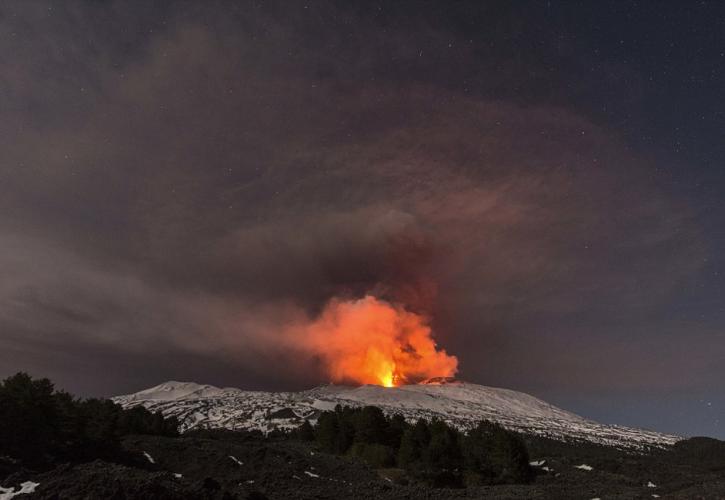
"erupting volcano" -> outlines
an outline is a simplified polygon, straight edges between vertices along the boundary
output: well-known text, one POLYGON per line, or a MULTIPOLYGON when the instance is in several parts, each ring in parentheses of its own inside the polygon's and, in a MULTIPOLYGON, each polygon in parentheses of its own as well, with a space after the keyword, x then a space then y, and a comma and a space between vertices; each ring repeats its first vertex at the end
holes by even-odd
POLYGON ((402 307, 368 295, 361 299, 346 301, 334 299, 328 303, 318 318, 303 328, 304 348, 320 358, 332 382, 382 385, 386 387, 392 387, 408 383, 414 383, 427 378, 453 376, 457 372, 458 360, 436 346, 426 317, 409 311, 402 307))

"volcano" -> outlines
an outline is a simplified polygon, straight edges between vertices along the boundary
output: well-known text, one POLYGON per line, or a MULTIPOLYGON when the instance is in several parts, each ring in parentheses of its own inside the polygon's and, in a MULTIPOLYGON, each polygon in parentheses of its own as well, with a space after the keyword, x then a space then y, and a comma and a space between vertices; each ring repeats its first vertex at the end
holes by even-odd
POLYGON ((621 448, 644 448, 671 445, 681 439, 677 436, 639 429, 598 423, 552 405, 525 393, 464 382, 451 377, 435 377, 416 384, 389 388, 373 385, 358 386, 326 385, 299 392, 271 392, 247 391, 235 388, 221 388, 189 382, 170 381, 136 393, 112 398, 125 408, 141 405, 152 411, 161 411, 166 416, 175 416, 180 420, 182 430, 222 428, 236 430, 257 430, 268 432, 276 429, 287 430, 301 425, 306 419, 314 423, 321 411, 334 409, 336 405, 357 407, 369 405, 380 407, 386 414, 400 414, 408 420, 439 418, 464 431, 483 419, 496 422, 511 430, 566 441, 571 440, 588 441, 621 448))

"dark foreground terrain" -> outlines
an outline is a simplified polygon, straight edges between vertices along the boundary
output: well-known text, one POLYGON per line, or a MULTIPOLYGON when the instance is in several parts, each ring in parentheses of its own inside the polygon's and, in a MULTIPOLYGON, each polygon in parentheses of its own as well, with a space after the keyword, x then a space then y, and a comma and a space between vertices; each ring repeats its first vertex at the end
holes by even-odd
POLYGON ((258 435, 225 432, 194 436, 171 437, 155 436, 127 436, 122 443, 130 458, 125 465, 98 460, 74 465, 61 465, 43 473, 17 469, 0 482, 6 488, 30 480, 39 483, 35 493, 14 498, 77 499, 370 499, 422 498, 427 499, 474 498, 630 499, 635 498, 725 499, 725 442, 700 438, 680 443, 670 450, 638 455, 591 445, 564 444, 542 440, 528 442, 532 460, 546 462, 536 468, 536 478, 530 484, 471 487, 464 489, 431 488, 406 482, 405 474, 395 469, 374 469, 357 460, 319 452, 315 444, 287 438, 264 438, 258 435))
POLYGON ((48 499, 128 500, 139 499, 376 499, 534 498, 573 499, 642 498, 725 499, 725 442, 706 438, 684 440, 668 448, 634 452, 583 442, 562 442, 519 435, 487 421, 463 433, 438 420, 409 423, 399 416, 386 417, 378 407, 342 408, 320 414, 314 427, 306 422, 291 433, 276 431, 265 437, 260 432, 200 430, 178 435, 178 421, 140 408, 124 409, 109 400, 77 399, 54 388, 52 382, 20 373, 0 382, 0 500, 33 498, 48 499))

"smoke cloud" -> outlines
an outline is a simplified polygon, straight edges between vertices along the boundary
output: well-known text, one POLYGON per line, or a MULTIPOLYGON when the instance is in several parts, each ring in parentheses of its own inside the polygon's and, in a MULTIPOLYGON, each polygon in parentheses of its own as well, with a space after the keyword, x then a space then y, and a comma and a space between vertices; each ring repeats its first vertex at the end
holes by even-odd
POLYGON ((605 337, 622 322, 637 323, 663 309, 672 293, 698 273, 708 253, 688 205, 650 180, 651 164, 590 116, 553 98, 539 98, 537 83, 526 80, 533 68, 506 57, 475 50, 465 38, 414 16, 393 16, 394 31, 372 15, 322 3, 308 9, 286 5, 157 3, 131 11, 123 4, 9 3, 2 6, 0 59, 4 66, 0 96, 0 175, 0 376, 20 369, 54 377, 62 386, 87 394, 123 393, 167 379, 193 378, 204 382, 264 389, 298 389, 329 380, 368 383, 393 375, 409 380, 456 373, 477 382, 529 389, 569 386, 593 365, 614 385, 625 386, 638 371, 661 372, 658 364, 636 365, 637 353, 651 348, 644 340, 638 352, 614 351, 609 365, 572 340, 572 336, 605 337), (502 90, 518 84, 533 98, 514 101, 502 90), (560 352, 583 362, 564 371, 560 352))
POLYGON ((301 332, 291 332, 292 348, 308 352, 320 357, 331 381, 381 385, 389 387, 406 383, 414 383, 431 377, 456 375, 458 360, 437 348, 425 318, 371 296, 367 296, 361 299, 349 301, 332 299, 325 307, 320 316, 307 325, 298 326, 301 332))

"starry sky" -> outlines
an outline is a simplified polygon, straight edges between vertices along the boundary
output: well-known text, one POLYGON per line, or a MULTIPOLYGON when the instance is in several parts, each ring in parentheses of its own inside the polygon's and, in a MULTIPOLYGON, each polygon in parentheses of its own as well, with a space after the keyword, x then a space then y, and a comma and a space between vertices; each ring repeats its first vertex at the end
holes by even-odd
POLYGON ((128 393, 171 379, 255 389, 295 390, 326 382, 316 362, 275 344, 273 333, 299 314, 314 316, 330 298, 375 295, 430 317, 439 345, 459 357, 461 379, 524 391, 596 420, 683 434, 725 437, 725 224, 725 5, 720 2, 427 2, 44 2, 6 1, 0 7, 0 377, 24 370, 83 396, 128 393))

